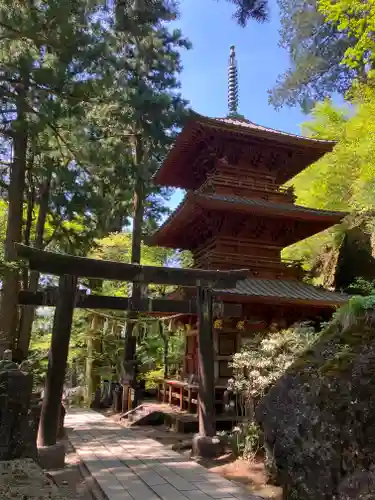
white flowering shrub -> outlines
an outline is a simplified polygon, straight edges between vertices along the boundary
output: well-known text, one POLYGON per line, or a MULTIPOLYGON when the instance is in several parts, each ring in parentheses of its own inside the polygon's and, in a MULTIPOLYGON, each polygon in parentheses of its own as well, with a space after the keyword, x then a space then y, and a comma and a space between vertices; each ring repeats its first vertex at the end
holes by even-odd
POLYGON ((236 393, 246 393, 250 399, 259 400, 267 391, 283 374, 287 369, 316 339, 318 335, 309 323, 302 323, 283 330, 255 336, 253 339, 241 348, 241 351, 234 355, 232 364, 234 375, 229 381, 229 388, 236 393))
POLYGON ((283 374, 292 363, 316 340, 319 335, 309 323, 301 323, 287 329, 260 334, 255 336, 234 355, 232 364, 234 375, 228 382, 228 388, 236 394, 236 406, 243 416, 247 417, 245 422, 240 423, 227 434, 228 441, 234 453, 247 460, 253 459, 262 447, 262 434, 260 428, 254 421, 255 404, 283 374))

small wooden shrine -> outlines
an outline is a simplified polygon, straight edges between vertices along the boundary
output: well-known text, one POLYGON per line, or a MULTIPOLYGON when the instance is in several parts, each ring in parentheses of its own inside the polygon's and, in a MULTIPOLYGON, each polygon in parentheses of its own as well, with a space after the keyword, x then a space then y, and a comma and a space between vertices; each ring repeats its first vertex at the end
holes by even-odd
MULTIPOLYGON (((152 237, 151 244, 166 247, 191 250, 195 268, 208 269, 249 269, 247 280, 239 281, 235 289, 215 289, 216 298, 226 303, 242 304, 243 317, 239 320, 230 318, 214 320, 215 380, 217 391, 217 411, 222 410, 222 394, 232 373, 229 363, 247 337, 272 328, 285 328, 294 323, 308 320, 319 321, 328 319, 336 307, 347 300, 346 296, 303 283, 304 271, 296 262, 281 261, 281 252, 283 248, 326 229, 339 222, 345 214, 336 212, 312 209, 296 205, 293 189, 282 187, 286 182, 332 149, 334 142, 306 138, 260 126, 237 115, 237 71, 234 51, 232 47, 229 70, 229 117, 214 119, 196 115, 185 126, 154 180, 155 184, 185 189, 187 193, 179 206, 152 237)), ((191 316, 184 322, 189 324, 186 336, 186 351, 181 382, 163 381, 160 396, 170 402, 179 402, 180 407, 191 410, 196 402, 192 381, 198 370, 196 316, 191 316)), ((174 294, 174 298, 188 298, 195 292, 191 288, 180 288, 174 294)))

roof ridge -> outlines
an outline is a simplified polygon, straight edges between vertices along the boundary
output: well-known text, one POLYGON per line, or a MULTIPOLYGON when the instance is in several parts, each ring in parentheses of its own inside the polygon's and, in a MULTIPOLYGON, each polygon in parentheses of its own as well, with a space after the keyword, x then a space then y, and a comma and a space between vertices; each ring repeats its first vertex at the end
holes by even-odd
POLYGON ((259 124, 244 117, 237 116, 219 117, 206 117, 202 115, 197 115, 207 120, 213 121, 217 121, 232 126, 237 126, 245 128, 253 128, 255 129, 291 137, 308 140, 319 143, 332 144, 336 144, 336 141, 325 139, 319 139, 317 138, 304 136, 300 134, 291 133, 265 126, 259 124))

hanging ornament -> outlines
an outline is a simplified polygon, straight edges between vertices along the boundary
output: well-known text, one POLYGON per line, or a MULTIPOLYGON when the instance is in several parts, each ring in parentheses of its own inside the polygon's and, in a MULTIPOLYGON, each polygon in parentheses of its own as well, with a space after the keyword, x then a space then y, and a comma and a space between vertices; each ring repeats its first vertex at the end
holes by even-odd
POLYGON ((219 319, 216 319, 214 322, 214 329, 222 329, 223 327, 223 321, 219 319))
POLYGON ((121 338, 124 339, 126 334, 126 324, 124 325, 122 325, 120 335, 121 338))

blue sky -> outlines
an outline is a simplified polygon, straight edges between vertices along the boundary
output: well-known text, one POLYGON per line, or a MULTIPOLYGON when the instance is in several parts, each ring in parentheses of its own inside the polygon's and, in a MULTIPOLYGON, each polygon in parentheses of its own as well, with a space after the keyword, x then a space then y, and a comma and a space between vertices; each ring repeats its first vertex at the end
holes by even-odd
MULTIPOLYGON (((232 18, 235 7, 225 0, 182 0, 180 6, 181 16, 176 24, 191 41, 193 45, 192 50, 183 52, 182 59, 184 68, 181 77, 181 92, 189 101, 194 110, 206 116, 218 117, 227 115, 227 70, 230 46, 235 44, 239 74, 239 112, 248 119, 263 125, 293 133, 300 133, 300 124, 307 119, 297 108, 284 108, 278 111, 268 104, 267 90, 273 87, 279 74, 283 73, 290 66, 287 52, 278 46, 279 38, 279 16, 276 1, 270 0, 271 20, 263 25, 251 20, 246 28, 240 28, 232 18)), ((170 207, 175 207, 181 199, 181 194, 177 192, 170 201, 170 207)))

